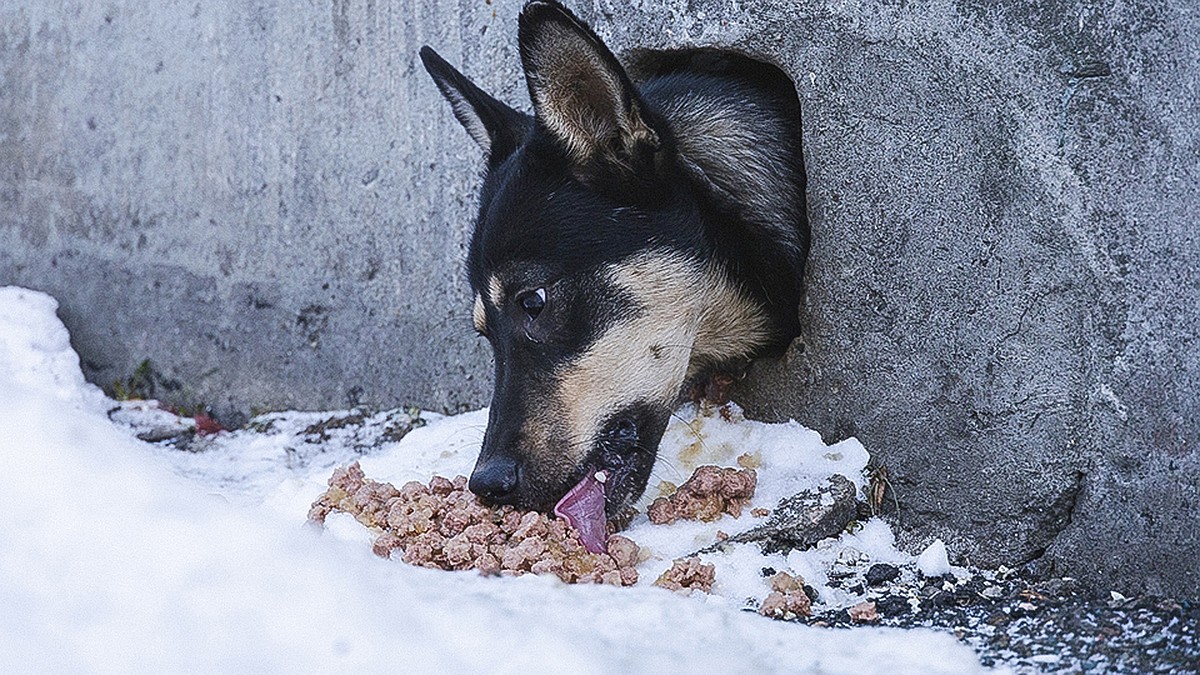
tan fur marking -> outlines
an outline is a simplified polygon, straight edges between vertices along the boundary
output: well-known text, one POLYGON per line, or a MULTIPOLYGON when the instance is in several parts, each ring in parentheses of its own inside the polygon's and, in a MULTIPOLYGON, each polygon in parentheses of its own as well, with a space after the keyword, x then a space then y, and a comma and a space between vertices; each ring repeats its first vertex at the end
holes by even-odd
POLYGON ((625 406, 642 400, 667 406, 672 405, 686 378, 705 365, 746 355, 768 338, 768 322, 761 312, 715 268, 706 268, 688 257, 668 252, 652 251, 610 269, 611 280, 633 296, 640 310, 638 317, 615 324, 559 375, 558 407, 565 413, 571 441, 567 454, 573 463, 579 463, 592 446, 602 419, 625 406))
POLYGON ((770 336, 770 322, 761 308, 747 298, 741 290, 728 282, 718 270, 708 270, 709 277, 718 280, 709 284, 714 290, 704 302, 688 374, 689 378, 705 367, 742 358, 767 342, 770 336))
POLYGON ((479 293, 475 295, 472 316, 473 322, 476 330, 481 333, 486 333, 486 313, 482 297, 479 293))
POLYGON ((502 307, 504 299, 503 287, 499 277, 492 275, 488 281, 488 298, 495 307, 502 307))

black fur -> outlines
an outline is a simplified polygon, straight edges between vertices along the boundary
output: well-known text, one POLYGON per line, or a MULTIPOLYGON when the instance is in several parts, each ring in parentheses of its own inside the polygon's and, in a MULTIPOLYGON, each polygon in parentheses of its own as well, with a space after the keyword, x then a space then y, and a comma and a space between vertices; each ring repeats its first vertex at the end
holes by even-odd
POLYGON ((485 334, 494 349, 496 372, 491 414, 476 475, 497 458, 517 459, 512 491, 485 490, 493 500, 547 509, 587 471, 606 467, 618 476, 608 487, 611 513, 640 497, 670 412, 669 402, 636 400, 614 405, 597 424, 596 438, 578 439, 544 419, 541 443, 570 448, 585 442, 582 463, 564 451, 562 461, 547 461, 531 439, 530 420, 556 411, 549 405, 571 405, 555 398, 560 376, 608 330, 642 312, 628 293, 614 286, 605 271, 649 250, 713 264, 770 319, 770 337, 745 349, 745 358, 782 351, 799 332, 798 311, 808 241, 798 99, 790 81, 780 69, 737 54, 707 50, 638 53, 631 64, 639 85, 586 25, 556 2, 527 3, 519 22, 520 47, 535 112, 531 118, 486 95, 427 47, 420 52, 427 69, 463 124, 489 156, 467 263, 471 288, 484 299, 485 334), (544 289, 545 306, 532 313, 523 303, 535 289, 544 289), (729 135, 701 133, 712 120, 725 120, 729 135), (492 302, 491 279, 502 281, 501 304, 492 302))

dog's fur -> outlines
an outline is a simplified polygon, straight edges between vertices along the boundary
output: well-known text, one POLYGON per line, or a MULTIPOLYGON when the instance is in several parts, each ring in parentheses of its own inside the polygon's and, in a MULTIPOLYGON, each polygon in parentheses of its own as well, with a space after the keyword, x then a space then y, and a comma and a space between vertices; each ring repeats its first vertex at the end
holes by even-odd
POLYGON ((763 354, 782 351, 799 331, 800 284, 808 243, 799 105, 793 84, 780 69, 737 54, 708 50, 642 53, 631 66, 639 85, 586 24, 555 2, 527 3, 519 19, 519 47, 535 114, 525 115, 488 96, 426 46, 421 59, 458 119, 487 156, 479 213, 467 260, 475 328, 491 342, 495 357, 495 385, 488 427, 470 487, 488 500, 547 510, 589 471, 608 470, 606 511, 613 516, 644 492, 660 438, 687 382, 763 354))

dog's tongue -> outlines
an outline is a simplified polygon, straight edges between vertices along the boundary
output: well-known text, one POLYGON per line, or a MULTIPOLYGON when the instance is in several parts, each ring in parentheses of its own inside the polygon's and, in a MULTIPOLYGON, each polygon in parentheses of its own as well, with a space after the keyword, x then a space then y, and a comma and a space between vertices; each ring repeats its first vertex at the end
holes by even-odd
POLYGON ((586 476, 561 499, 554 507, 554 513, 562 517, 579 532, 581 542, 586 549, 593 553, 606 552, 605 485, 596 478, 596 472, 590 470, 586 476))

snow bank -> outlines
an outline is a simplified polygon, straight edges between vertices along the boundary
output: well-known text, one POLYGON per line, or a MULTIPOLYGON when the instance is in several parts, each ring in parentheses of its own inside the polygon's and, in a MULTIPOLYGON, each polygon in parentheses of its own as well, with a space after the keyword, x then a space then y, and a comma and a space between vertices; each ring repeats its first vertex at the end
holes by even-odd
MULTIPOLYGON (((875 629, 832 631, 767 620, 720 602, 700 602, 654 588, 571 587, 537 576, 491 579, 472 574, 429 571, 374 557, 360 542, 317 534, 292 510, 317 493, 306 491, 323 460, 297 467, 283 459, 272 486, 259 469, 251 484, 261 496, 247 499, 245 485, 232 485, 233 500, 204 476, 230 476, 234 453, 215 448, 207 472, 195 456, 187 478, 172 469, 167 450, 138 441, 107 419, 101 394, 84 382, 50 297, 9 287, 0 296, 0 510, 0 672, 306 672, 333 668, 435 672, 489 669, 496 672, 610 672, 680 670, 694 667, 733 672, 862 673, 886 663, 888 672, 960 673, 980 670, 971 651, 943 633, 875 629)), ((363 463, 369 475, 398 480, 428 461, 423 477, 455 462, 466 470, 483 416, 463 416, 465 424, 435 423, 363 463), (400 446, 420 448, 405 458, 400 446)), ((260 447, 255 462, 274 452, 260 447)), ((724 443, 715 433, 707 448, 724 443)))

